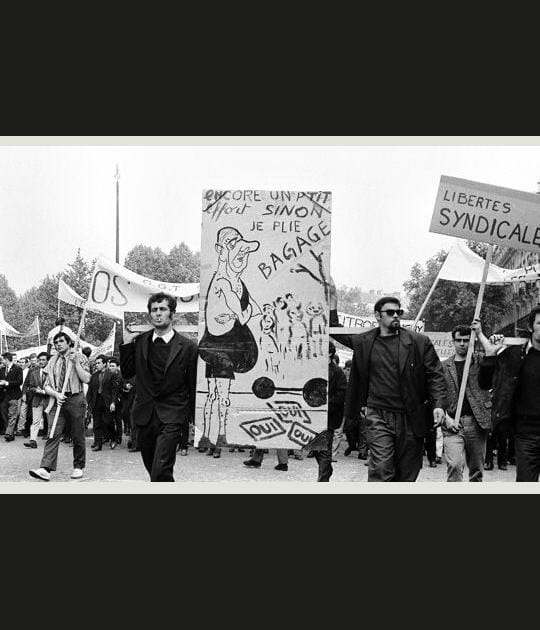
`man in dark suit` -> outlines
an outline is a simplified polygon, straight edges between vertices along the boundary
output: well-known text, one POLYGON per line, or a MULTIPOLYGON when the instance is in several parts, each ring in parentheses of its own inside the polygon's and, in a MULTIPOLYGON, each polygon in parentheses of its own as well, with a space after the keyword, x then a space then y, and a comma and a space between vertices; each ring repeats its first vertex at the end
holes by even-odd
POLYGON ((126 380, 136 376, 137 384, 132 414, 139 431, 138 441, 143 461, 152 482, 174 482, 173 472, 176 456, 176 448, 184 425, 194 420, 198 348, 196 344, 175 331, 171 323, 178 304, 175 297, 162 293, 151 295, 148 301, 148 313, 153 329, 134 338, 126 330, 123 343, 120 347, 120 362, 122 375, 126 380))
POLYGON ((106 398, 104 393, 105 387, 105 381, 109 379, 107 373, 107 355, 99 355, 95 360, 95 371, 91 376, 86 397, 88 409, 92 416, 94 438, 94 442, 90 448, 94 451, 101 451, 104 439, 104 433, 106 424, 107 404, 106 398))
POLYGON ((30 370, 23 385, 23 394, 26 393, 27 401, 30 400, 32 412, 32 423, 30 429, 30 440, 23 445, 28 448, 38 448, 37 439, 40 427, 44 419, 44 411, 47 406, 49 401, 49 397, 44 390, 44 386, 47 379, 47 374, 46 369, 49 359, 49 355, 45 352, 41 352, 38 357, 38 366, 30 370))
POLYGON ((3 365, 0 371, 0 385, 4 390, 4 396, 0 406, 0 411, 5 429, 5 438, 6 442, 10 442, 14 440, 14 436, 17 424, 19 401, 22 395, 21 388, 23 381, 23 372, 20 366, 13 361, 13 354, 6 352, 2 355, 3 365))

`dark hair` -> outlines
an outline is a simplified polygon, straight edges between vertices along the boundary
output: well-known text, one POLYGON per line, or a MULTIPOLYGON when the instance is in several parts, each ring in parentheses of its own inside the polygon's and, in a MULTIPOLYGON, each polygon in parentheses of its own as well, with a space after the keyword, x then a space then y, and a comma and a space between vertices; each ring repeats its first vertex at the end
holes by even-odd
POLYGON ((108 356, 103 354, 99 354, 95 359, 97 361, 98 359, 102 361, 105 365, 107 363, 109 358, 108 356))
POLYGON ((170 295, 163 292, 159 292, 150 296, 147 305, 148 313, 150 313, 152 304, 164 301, 165 299, 168 303, 169 308, 172 316, 176 312, 177 304, 177 299, 173 296, 170 295))
POLYGON ((528 328, 532 330, 536 317, 536 316, 540 314, 540 305, 538 305, 532 309, 529 315, 528 320, 528 328))
POLYGON ((59 338, 63 337, 70 346, 73 346, 74 343, 70 336, 65 332, 64 331, 60 331, 55 335, 53 339, 53 343, 59 339, 59 338))
POLYGON ((453 328, 451 335, 452 333, 452 338, 454 341, 457 333, 458 333, 463 336, 470 336, 471 334, 471 330, 470 326, 462 325, 458 325, 453 328))
POLYGON ((50 354, 44 351, 42 352, 40 352, 37 356, 38 359, 43 356, 45 356, 47 359, 48 361, 50 358, 50 354))
POLYGON ((32 353, 29 355, 29 359, 36 358, 40 355, 35 354, 37 353, 32 353))
POLYGON ((86 346, 82 348, 82 352, 86 357, 90 357, 91 353, 92 355, 92 350, 90 347, 86 346))
POLYGON ((11 361, 13 360, 13 356, 12 353, 8 352, 6 352, 2 354, 2 356, 3 358, 9 360, 7 361, 11 361))
POLYGON ((65 324, 66 320, 64 319, 66 318, 60 317, 55 320, 55 326, 57 326, 65 324))
POLYGON ((118 358, 113 356, 108 358, 108 363, 115 363, 118 367, 120 364, 119 360, 118 358))
POLYGON ((336 349, 335 344, 331 341, 329 341, 329 354, 332 358, 336 353, 336 349))
POLYGON ((352 361, 351 359, 347 359, 344 365, 345 368, 352 368, 352 361))
POLYGON ((374 306, 374 312, 378 312, 379 313, 381 312, 381 308, 387 303, 397 304, 400 309, 401 307, 401 303, 399 299, 395 297, 389 296, 382 298, 378 300, 374 306))

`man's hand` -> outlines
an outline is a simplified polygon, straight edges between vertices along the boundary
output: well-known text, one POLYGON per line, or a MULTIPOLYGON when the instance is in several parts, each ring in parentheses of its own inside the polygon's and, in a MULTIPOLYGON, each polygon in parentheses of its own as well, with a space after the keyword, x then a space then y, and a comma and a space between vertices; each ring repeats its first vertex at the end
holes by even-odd
POLYGON ((125 328, 123 332, 123 342, 124 344, 128 344, 132 342, 138 337, 140 333, 135 332, 131 332, 129 329, 125 328))
POLYGON ((445 420, 445 413, 443 409, 441 408, 435 408, 433 411, 434 423, 434 427, 438 427, 442 425, 445 420))
POLYGON ((110 412, 115 412, 116 408, 114 401, 112 404, 111 402, 110 408, 110 412))
POLYGON ((67 358, 75 365, 80 362, 80 356, 78 352, 73 349, 71 349, 68 353, 67 358))
POLYGON ((55 392, 55 396, 58 406, 62 406, 65 402, 66 400, 66 396, 60 392, 55 392))
POLYGON ((476 334, 484 349, 486 356, 494 356, 505 346, 501 343, 505 336, 501 335, 492 335, 488 340, 482 330, 479 319, 474 319, 471 325, 471 328, 476 334))

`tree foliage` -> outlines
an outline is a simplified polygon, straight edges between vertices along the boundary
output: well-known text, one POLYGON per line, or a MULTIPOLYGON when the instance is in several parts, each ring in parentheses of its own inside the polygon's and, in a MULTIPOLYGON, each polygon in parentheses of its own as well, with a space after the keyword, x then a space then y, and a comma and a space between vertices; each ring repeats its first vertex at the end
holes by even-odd
MULTIPOLYGON (((437 285, 421 317, 425 320, 425 330, 436 332, 444 332, 449 331, 458 324, 470 324, 473 318, 480 284, 440 280, 437 285)), ((432 286, 447 255, 446 251, 442 250, 427 260, 424 266, 417 263, 412 267, 409 280, 404 283, 404 288, 409 300, 409 308, 405 318, 415 319, 432 286)), ((487 330, 494 329, 497 321, 503 316, 506 308, 506 287, 491 286, 487 285, 485 291, 480 317, 487 330)), ((468 245, 475 253, 485 259, 488 246, 469 240, 468 245)))
POLYGON ((368 317, 373 315, 364 302, 362 292, 360 287, 352 287, 350 288, 345 285, 337 288, 338 307, 340 312, 342 312, 361 317, 368 317))

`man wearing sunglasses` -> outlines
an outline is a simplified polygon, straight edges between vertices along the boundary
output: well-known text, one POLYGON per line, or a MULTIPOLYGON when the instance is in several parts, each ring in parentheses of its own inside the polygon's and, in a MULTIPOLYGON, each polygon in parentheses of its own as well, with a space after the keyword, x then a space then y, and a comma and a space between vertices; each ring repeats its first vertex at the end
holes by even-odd
POLYGON ((446 385, 442 365, 429 338, 401 327, 400 317, 404 314, 399 300, 394 297, 383 297, 375 305, 374 310, 379 326, 365 333, 351 336, 349 344, 344 336, 336 339, 353 349, 353 362, 348 385, 344 414, 346 419, 359 417, 361 410, 366 412, 366 433, 370 454, 369 459, 368 482, 412 482, 416 480, 422 465, 424 439, 432 425, 440 426, 445 419, 446 385))

